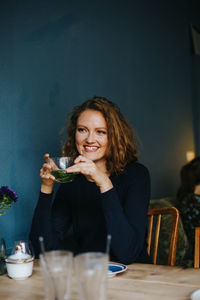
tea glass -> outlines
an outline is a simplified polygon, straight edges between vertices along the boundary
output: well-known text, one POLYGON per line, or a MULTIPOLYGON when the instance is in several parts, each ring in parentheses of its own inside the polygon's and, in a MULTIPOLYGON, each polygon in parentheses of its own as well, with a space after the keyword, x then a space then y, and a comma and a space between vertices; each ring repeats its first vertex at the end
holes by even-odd
POLYGON ((50 170, 51 174, 55 177, 56 181, 60 183, 64 183, 73 181, 77 173, 66 173, 65 170, 72 165, 73 165, 73 158, 71 157, 50 157, 47 161, 51 168, 50 170))

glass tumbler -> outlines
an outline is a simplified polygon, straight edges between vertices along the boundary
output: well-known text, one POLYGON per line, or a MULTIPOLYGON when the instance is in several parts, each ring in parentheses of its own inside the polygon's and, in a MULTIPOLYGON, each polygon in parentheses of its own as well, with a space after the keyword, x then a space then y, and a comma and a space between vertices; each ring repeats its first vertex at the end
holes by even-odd
POLYGON ((89 252, 85 253, 75 256, 75 270, 77 282, 79 300, 107 300, 107 289, 108 267, 108 255, 104 253, 96 252, 89 252))
POLYGON ((40 263, 41 267, 44 286, 45 300, 71 300, 71 286, 72 266, 72 262, 73 256, 72 252, 68 251, 61 251, 58 250, 54 251, 49 251, 44 254, 40 254, 40 263))

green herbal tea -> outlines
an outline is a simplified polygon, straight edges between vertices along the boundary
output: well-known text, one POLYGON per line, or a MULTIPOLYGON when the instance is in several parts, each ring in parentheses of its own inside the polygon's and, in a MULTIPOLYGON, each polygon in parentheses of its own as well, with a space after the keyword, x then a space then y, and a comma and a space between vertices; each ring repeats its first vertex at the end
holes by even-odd
POLYGON ((73 181, 76 175, 75 173, 66 173, 65 171, 61 170, 57 170, 55 171, 51 171, 51 174, 55 177, 57 182, 66 183, 64 182, 69 182, 73 181))

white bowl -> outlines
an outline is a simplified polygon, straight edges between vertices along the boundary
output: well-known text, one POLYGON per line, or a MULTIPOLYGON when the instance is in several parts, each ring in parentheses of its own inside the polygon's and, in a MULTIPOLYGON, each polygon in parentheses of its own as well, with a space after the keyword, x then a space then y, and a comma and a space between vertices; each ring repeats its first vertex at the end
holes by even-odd
POLYGON ((22 280, 27 278, 31 276, 32 275, 34 259, 33 257, 31 260, 22 262, 17 262, 9 261, 9 259, 4 260, 6 261, 7 272, 9 277, 14 279, 17 280, 22 280))

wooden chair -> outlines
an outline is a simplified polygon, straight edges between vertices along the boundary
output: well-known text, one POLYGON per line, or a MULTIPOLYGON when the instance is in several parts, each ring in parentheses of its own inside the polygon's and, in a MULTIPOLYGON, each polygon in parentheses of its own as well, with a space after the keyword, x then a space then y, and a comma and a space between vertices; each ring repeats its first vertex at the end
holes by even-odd
POLYGON ((153 264, 156 264, 157 260, 157 256, 159 239, 160 229, 162 216, 164 215, 168 215, 169 214, 173 216, 173 220, 171 233, 170 240, 168 256, 168 264, 169 266, 173 266, 175 265, 176 257, 176 252, 178 236, 179 226, 180 215, 179 210, 174 207, 162 207, 164 208, 159 208, 149 209, 148 212, 149 219, 148 230, 147 242, 148 244, 147 251, 150 256, 151 243, 154 220, 154 216, 156 220, 155 225, 155 236, 154 240, 153 259, 153 264))
POLYGON ((199 262, 200 258, 199 260, 200 252, 200 227, 195 227, 195 238, 194 253, 194 268, 199 268, 199 264, 200 260, 199 262))

